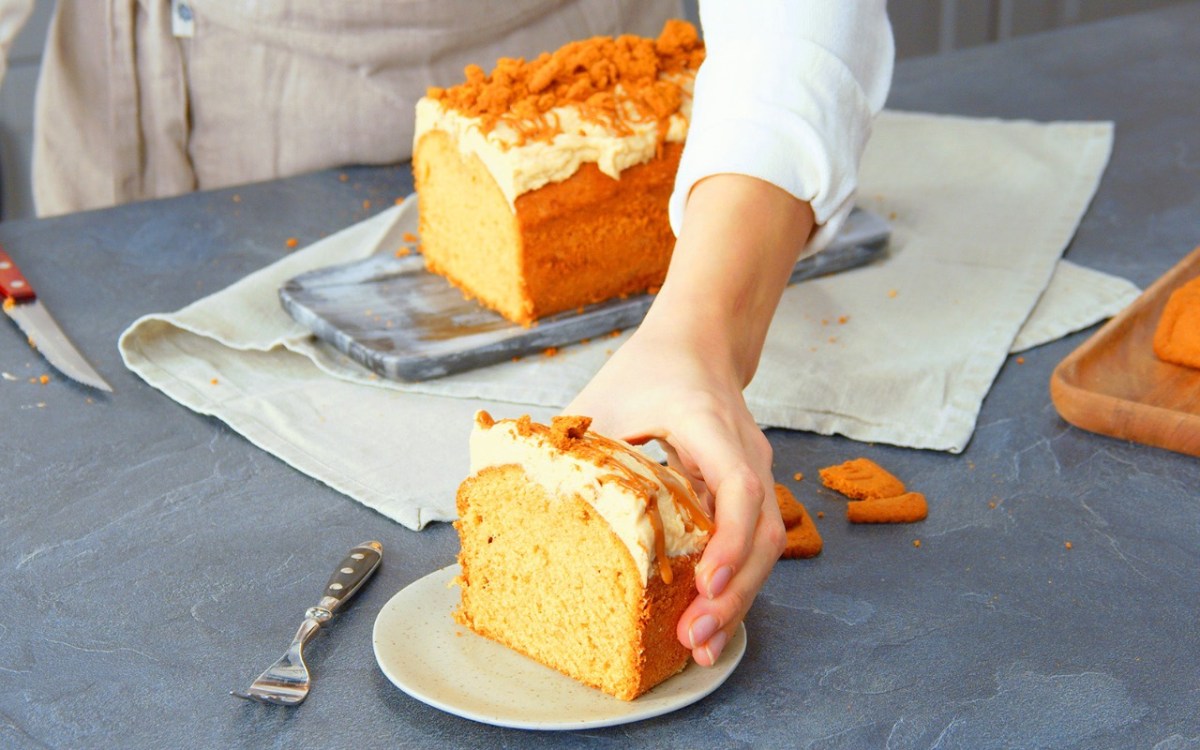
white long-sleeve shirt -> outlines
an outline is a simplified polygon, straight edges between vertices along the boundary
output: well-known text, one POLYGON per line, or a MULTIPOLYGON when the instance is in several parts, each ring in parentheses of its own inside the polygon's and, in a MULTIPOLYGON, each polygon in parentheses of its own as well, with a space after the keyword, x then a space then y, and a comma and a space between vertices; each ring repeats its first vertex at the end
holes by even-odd
MULTIPOLYGON (((665 18, 680 15, 680 0, 402 0, 366 5, 300 0, 200 0, 115 4, 78 0, 60 0, 48 38, 39 85, 34 152, 35 195, 40 216, 278 177, 353 163, 393 163, 410 157, 414 103, 428 85, 454 83, 466 62, 486 63, 499 56, 531 55, 586 35, 628 32, 656 36, 665 18)), ((690 186, 711 173, 733 172, 760 177, 811 203, 821 229, 810 248, 819 247, 848 212, 871 117, 882 105, 890 82, 893 46, 883 0, 700 0, 700 12, 708 53, 696 83, 692 123, 669 212, 676 231, 690 186)), ((0 0, 0 48, 29 14, 32 0, 0 0)))
POLYGON ((811 204, 819 230, 807 248, 812 253, 827 244, 852 208, 860 159, 868 138, 873 116, 883 108, 892 77, 894 44, 884 0, 700 0, 699 8, 707 53, 695 83, 692 118, 670 206, 671 227, 679 234, 686 200, 691 188, 707 175, 737 173, 762 179, 811 204))

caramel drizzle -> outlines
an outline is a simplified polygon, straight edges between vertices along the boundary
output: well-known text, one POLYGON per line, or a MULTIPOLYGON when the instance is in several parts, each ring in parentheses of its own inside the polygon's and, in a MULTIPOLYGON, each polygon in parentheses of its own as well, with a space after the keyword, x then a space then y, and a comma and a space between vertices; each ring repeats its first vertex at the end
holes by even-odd
MULTIPOLYGON (((524 436, 541 435, 556 448, 565 452, 581 450, 596 466, 609 471, 598 478, 599 483, 615 482, 645 501, 645 511, 654 535, 654 549, 660 576, 667 585, 673 581, 673 573, 666 549, 665 530, 658 504, 659 484, 653 477, 660 477, 677 507, 685 510, 682 514, 685 531, 691 533, 696 527, 710 534, 715 528, 715 524, 695 499, 695 495, 672 470, 666 469, 625 444, 588 431, 589 417, 554 417, 552 428, 534 422, 527 414, 513 421, 516 434, 524 436), (648 476, 643 476, 615 458, 614 454, 628 455, 646 469, 648 476)), ((483 411, 476 414, 476 423, 483 428, 490 428, 495 422, 487 412, 483 411)))
MULTIPOLYGON (((631 451, 624 445, 615 441, 589 432, 588 437, 612 451, 620 451, 632 457, 653 474, 662 476, 664 483, 676 504, 685 510, 685 528, 689 533, 695 526, 706 532, 712 532, 715 528, 713 521, 708 516, 705 510, 693 499, 694 495, 673 472, 664 472, 663 467, 636 451, 631 451)), ((648 484, 656 490, 654 483, 647 480, 648 484)))
MULTIPOLYGON (((620 473, 607 475, 600 480, 611 478, 645 499, 646 513, 654 534, 654 550, 661 579, 668 585, 673 582, 673 574, 666 549, 665 532, 660 510, 658 506, 658 483, 637 473, 614 458, 605 455, 600 465, 615 470, 620 473)), ((654 476, 662 476, 663 482, 677 506, 684 510, 685 531, 690 532, 697 527, 706 532, 711 532, 715 527, 702 508, 693 500, 693 496, 673 474, 662 470, 661 466, 635 451, 630 450, 622 444, 594 433, 588 433, 586 438, 612 452, 619 452, 632 457, 654 476)))

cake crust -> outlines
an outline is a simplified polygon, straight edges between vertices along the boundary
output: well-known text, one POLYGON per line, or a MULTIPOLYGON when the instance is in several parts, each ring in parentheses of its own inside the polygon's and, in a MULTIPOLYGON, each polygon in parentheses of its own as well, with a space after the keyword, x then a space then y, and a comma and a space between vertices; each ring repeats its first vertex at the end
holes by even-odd
POLYGON ((517 197, 514 213, 478 157, 462 155, 446 132, 430 131, 417 144, 414 176, 421 203, 419 226, 426 266, 464 292, 512 321, 525 325, 547 316, 621 296, 656 291, 665 278, 675 242, 666 211, 683 145, 664 143, 661 158, 625 169, 618 181, 602 173, 594 163, 588 163, 564 181, 549 184, 517 197))

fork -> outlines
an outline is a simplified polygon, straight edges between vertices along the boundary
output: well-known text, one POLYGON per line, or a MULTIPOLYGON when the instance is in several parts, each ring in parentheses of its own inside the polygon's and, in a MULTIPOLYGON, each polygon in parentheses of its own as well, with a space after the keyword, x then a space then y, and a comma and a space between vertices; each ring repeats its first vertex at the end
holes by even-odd
POLYGON ((382 544, 377 541, 369 541, 353 547, 330 579, 318 604, 305 612, 305 618, 285 654, 256 678, 246 691, 231 690, 229 694, 243 699, 276 705, 297 705, 307 698, 311 685, 311 677, 303 656, 303 648, 324 624, 330 620, 335 612, 355 594, 377 569, 382 559, 382 544))

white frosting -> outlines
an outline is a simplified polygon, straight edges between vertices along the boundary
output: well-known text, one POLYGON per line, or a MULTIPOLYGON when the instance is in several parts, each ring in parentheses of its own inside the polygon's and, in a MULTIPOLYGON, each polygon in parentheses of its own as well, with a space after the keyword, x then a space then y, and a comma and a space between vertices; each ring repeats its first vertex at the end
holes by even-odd
MULTIPOLYGON (((470 438, 471 474, 490 467, 515 464, 521 466, 530 480, 544 487, 551 497, 579 497, 592 506, 627 547, 634 562, 641 572, 643 585, 657 572, 654 548, 655 536, 644 499, 619 481, 601 481, 602 477, 611 476, 612 471, 555 448, 544 434, 520 435, 513 420, 496 421, 491 427, 480 426, 478 420, 470 438)), ((699 508, 699 502, 685 480, 668 467, 643 465, 634 456, 615 451, 606 453, 637 475, 651 481, 657 487, 657 507, 662 521, 666 551, 669 557, 695 553, 703 549, 710 533, 691 526, 687 510, 678 506, 659 472, 673 474, 699 508)))
MULTIPOLYGON (((561 130, 551 141, 530 140, 521 145, 519 132, 503 121, 485 135, 480 128, 480 118, 467 116, 445 107, 438 101, 424 97, 417 102, 414 147, 425 133, 434 130, 444 131, 452 137, 464 157, 477 156, 492 175, 511 207, 515 207, 515 199, 523 193, 569 178, 585 163, 594 162, 603 173, 617 179, 623 169, 652 160, 658 149, 658 121, 652 118, 641 122, 628 122, 632 134, 618 135, 606 126, 583 118, 575 105, 566 105, 550 109, 546 118, 558 122, 561 130)), ((691 111, 691 93, 694 75, 673 76, 684 92, 680 110, 669 117, 665 138, 666 142, 681 143, 686 139, 691 111)))

